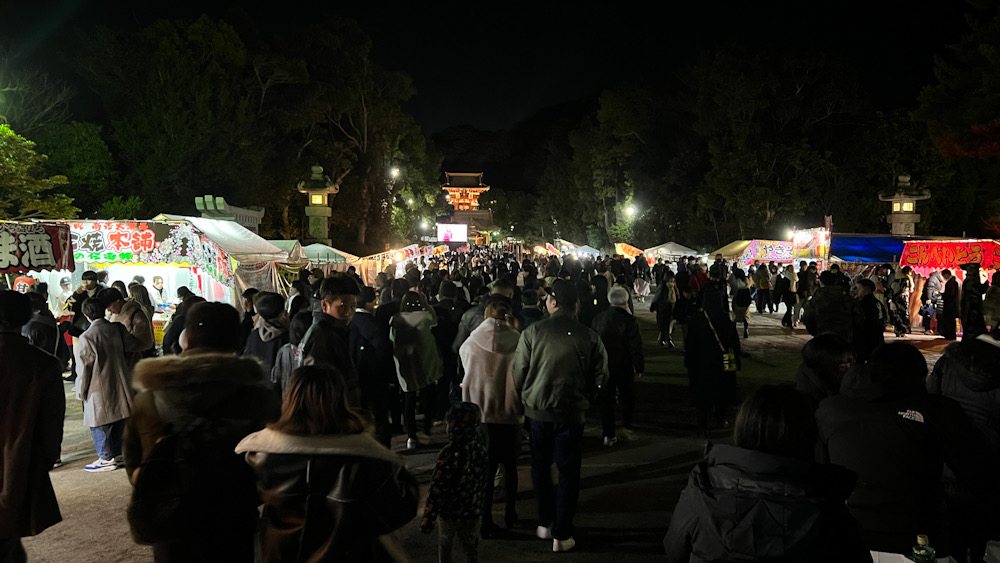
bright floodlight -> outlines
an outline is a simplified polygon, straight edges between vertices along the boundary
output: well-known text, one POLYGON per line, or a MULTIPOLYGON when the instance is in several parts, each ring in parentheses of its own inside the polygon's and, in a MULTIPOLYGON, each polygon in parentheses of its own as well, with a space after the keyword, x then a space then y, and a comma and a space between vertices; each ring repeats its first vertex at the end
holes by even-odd
POLYGON ((636 210, 633 206, 629 206, 626 211, 629 216, 634 216, 635 212, 636 214, 636 210))
POLYGON ((397 177, 399 173, 399 169, 394 167, 394 168, 391 169, 390 173, 393 178, 395 178, 397 177))
POLYGON ((420 225, 421 229, 423 229, 427 228, 428 224, 426 221, 422 221, 420 225))
POLYGON ((411 205, 412 205, 414 200, 411 198, 410 197, 407 201, 408 204, 411 205))

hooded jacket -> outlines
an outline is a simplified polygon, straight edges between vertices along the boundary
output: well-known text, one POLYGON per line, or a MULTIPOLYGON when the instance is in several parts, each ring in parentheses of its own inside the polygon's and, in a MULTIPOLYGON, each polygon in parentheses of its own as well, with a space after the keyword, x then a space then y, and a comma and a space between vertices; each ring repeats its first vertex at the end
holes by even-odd
POLYGON ((449 440, 439 454, 431 479, 431 483, 425 507, 421 530, 428 533, 434 521, 439 517, 448 521, 467 521, 481 516, 483 511, 482 495, 488 476, 489 457, 486 442, 480 430, 481 412, 476 405, 463 401, 453 406, 448 414, 449 440))
POLYGON ((401 312, 392 316, 390 323, 390 339, 393 344, 393 353, 395 360, 399 384, 404 392, 415 392, 433 383, 443 376, 443 365, 432 330, 437 323, 433 309, 422 311, 401 312))
POLYGON ((836 334, 851 342, 853 338, 853 333, 864 324, 864 315, 859 304, 839 285, 822 286, 815 291, 812 298, 804 304, 802 319, 810 334, 815 335, 830 333, 836 334))
MULTIPOLYGON (((278 417, 278 399, 269 386, 259 363, 253 359, 208 349, 189 349, 181 354, 141 360, 134 370, 134 384, 138 392, 134 401, 132 415, 127 421, 124 444, 125 464, 131 480, 158 439, 175 430, 181 430, 197 424, 198 472, 190 477, 191 499, 200 509, 191 513, 191 535, 210 536, 226 526, 228 530, 248 525, 251 539, 259 503, 253 472, 233 450, 241 439, 278 417)), ((199 541, 193 537, 188 544, 197 546, 199 541)))
POLYGON ((518 331, 493 319, 487 319, 473 331, 462 345, 459 352, 465 373, 462 385, 462 401, 477 404, 483 413, 483 422, 494 424, 519 424, 523 419, 523 407, 514 384, 512 373, 514 355, 519 339, 518 331))
POLYGON ((258 314, 254 321, 253 329, 248 336, 243 352, 244 356, 254 357, 260 360, 265 373, 270 373, 279 349, 289 341, 287 318, 282 315, 273 319, 265 319, 258 314))
POLYGON ((924 533, 933 538, 939 554, 948 554, 946 540, 948 533, 944 488, 942 481, 945 462, 968 486, 985 493, 993 490, 991 468, 983 460, 988 447, 979 432, 957 402, 942 396, 927 394, 923 377, 869 363, 852 369, 844 376, 839 394, 821 401, 816 415, 821 443, 821 455, 833 463, 844 466, 859 474, 859 484, 846 503, 861 526, 866 545, 873 550, 905 554, 912 546, 914 533, 924 533))
POLYGON ((981 335, 975 339, 954 342, 946 348, 943 356, 938 360, 926 382, 928 392, 950 398, 958 402, 979 429, 995 451, 1000 453, 1000 342, 987 335, 981 335))
POLYGON ((405 468, 403 459, 375 441, 369 434, 298 436, 265 429, 246 436, 235 448, 256 475, 257 487, 264 502, 263 517, 265 527, 261 535, 262 562, 300 561, 374 561, 379 536, 397 530, 415 517, 420 493, 415 479, 405 468))
POLYGON ((515 354, 512 376, 528 417, 543 422, 583 423, 590 404, 589 398, 607 383, 608 375, 607 352, 598 334, 580 323, 564 311, 558 310, 548 318, 534 323, 522 332, 515 354))
POLYGON ((350 332, 347 323, 321 311, 313 311, 313 325, 308 339, 303 344, 303 365, 324 364, 331 366, 339 370, 344 377, 349 405, 359 406, 361 399, 360 383, 357 372, 351 357, 350 342, 350 332))
POLYGON ((705 460, 695 466, 673 512, 664 543, 668 561, 672 563, 700 563, 729 561, 838 562, 869 563, 872 557, 864 546, 855 523, 846 510, 844 502, 851 492, 856 476, 841 467, 833 465, 817 465, 810 461, 782 457, 732 446, 717 445, 711 447, 705 460))

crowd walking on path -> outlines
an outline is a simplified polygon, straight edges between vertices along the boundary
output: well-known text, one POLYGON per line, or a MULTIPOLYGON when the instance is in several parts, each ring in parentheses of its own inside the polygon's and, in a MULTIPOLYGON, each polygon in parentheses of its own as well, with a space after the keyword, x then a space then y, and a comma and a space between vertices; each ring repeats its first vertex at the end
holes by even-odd
POLYGON ((663 547, 669 561, 871 561, 871 552, 910 553, 918 535, 928 535, 937 554, 965 563, 983 560, 990 542, 1000 538, 1000 309, 974 263, 965 265, 962 286, 948 269, 925 277, 892 265, 851 273, 818 264, 743 264, 682 259, 519 257, 492 246, 394 265, 365 282, 354 272, 303 271, 290 296, 252 289, 242 294, 242 310, 183 291, 160 346, 153 335, 151 315, 162 306, 141 283, 109 288, 94 271, 64 301, 73 318, 58 325, 42 302, 16 291, 0 290, 0 561, 26 561, 20 538, 38 534, 62 520, 48 472, 59 460, 66 401, 60 377, 68 369, 98 456, 86 472, 124 471, 134 489, 126 516, 135 542, 151 545, 155 561, 409 561, 407 546, 397 531, 421 515, 420 530, 438 533, 438 560, 478 561, 484 544, 526 528, 554 553, 588 549, 577 528, 587 414, 595 406, 604 452, 636 439, 636 386, 648 364, 635 306, 655 312, 658 349, 682 347, 699 438, 732 434, 732 444, 706 442, 705 458, 696 464, 664 530, 663 547), (812 337, 787 385, 759 385, 741 401, 736 391, 755 317, 781 314, 782 330, 791 332, 801 324, 812 337), (432 447, 431 433, 442 423, 447 429, 424 500, 404 454, 432 447), (912 330, 914 304, 924 307, 922 328, 952 341, 932 370, 906 337, 912 330), (535 513, 517 515, 518 461, 527 442, 535 513), (72 355, 58 344, 73 335, 72 355))

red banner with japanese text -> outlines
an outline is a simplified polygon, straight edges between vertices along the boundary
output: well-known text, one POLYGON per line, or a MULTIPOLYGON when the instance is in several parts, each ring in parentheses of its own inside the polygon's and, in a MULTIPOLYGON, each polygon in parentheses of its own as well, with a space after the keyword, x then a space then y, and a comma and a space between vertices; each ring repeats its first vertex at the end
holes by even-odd
POLYGON ((75 270, 72 248, 69 225, 53 223, 25 223, 0 221, 0 272, 23 272, 46 270, 75 270))
POLYGON ((922 241, 906 242, 900 260, 900 266, 909 266, 924 276, 931 271, 947 268, 954 270, 961 264, 970 263, 979 263, 982 270, 996 270, 1000 264, 1000 244, 991 240, 960 240, 956 241, 922 241))

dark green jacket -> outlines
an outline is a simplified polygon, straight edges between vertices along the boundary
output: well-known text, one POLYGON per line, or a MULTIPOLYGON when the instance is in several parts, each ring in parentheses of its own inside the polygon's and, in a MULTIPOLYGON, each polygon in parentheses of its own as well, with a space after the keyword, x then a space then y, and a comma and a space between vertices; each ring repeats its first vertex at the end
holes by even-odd
POLYGON ((531 419, 546 422, 583 423, 590 397, 605 384, 608 378, 608 361, 606 349, 597 333, 579 322, 567 313, 556 311, 552 316, 534 323, 525 329, 520 338, 515 354, 513 368, 513 381, 525 408, 525 415, 531 419))

